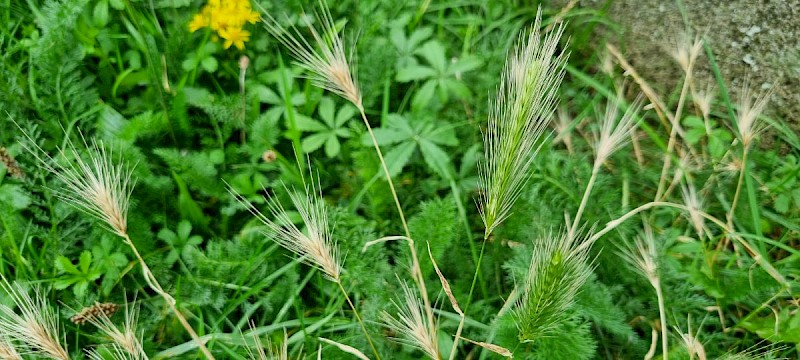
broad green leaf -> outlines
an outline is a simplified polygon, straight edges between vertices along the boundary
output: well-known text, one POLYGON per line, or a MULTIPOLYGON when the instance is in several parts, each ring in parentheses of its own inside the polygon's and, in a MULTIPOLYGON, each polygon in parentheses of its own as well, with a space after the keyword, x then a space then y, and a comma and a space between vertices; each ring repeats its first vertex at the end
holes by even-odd
POLYGON ((329 128, 323 123, 308 117, 297 114, 295 124, 299 130, 309 132, 314 132, 325 131, 329 128))
POLYGON ((327 133, 316 133, 311 135, 310 135, 303 138, 302 142, 303 152, 312 152, 318 149, 327 141, 331 134, 327 133))
POLYGON ((56 268, 59 272, 77 275, 81 274, 81 271, 67 258, 62 255, 56 258, 55 263, 56 268))
POLYGON ((90 273, 89 272, 91 266, 92 258, 92 254, 89 250, 84 250, 81 254, 79 260, 79 264, 81 273, 84 274, 90 273))
POLYGON ((441 177, 445 179, 451 179, 454 173, 452 163, 447 153, 434 143, 424 139, 419 141, 420 150, 427 165, 436 173, 441 177))
MULTIPOLYGON (((390 176, 395 177, 408 162, 415 150, 417 145, 413 142, 405 142, 393 148, 393 149, 385 153, 385 159, 390 176)), ((382 178, 384 175, 381 171, 382 178)))
POLYGON ((336 126, 335 115, 335 110, 334 103, 332 99, 328 97, 323 97, 319 103, 318 112, 319 115, 328 127, 334 128, 336 126))
POLYGON ((412 111, 421 111, 427 107, 430 103, 436 92, 437 88, 437 80, 429 80, 417 91, 413 97, 412 102, 412 111))
POLYGON ((473 56, 467 56, 460 59, 448 67, 448 74, 452 75, 456 75, 460 74, 474 70, 480 67, 483 63, 481 59, 473 56))
POLYGON ((109 18, 109 11, 108 9, 109 5, 108 0, 99 0, 95 5, 93 12, 93 20, 94 24, 97 28, 101 28, 105 27, 108 22, 109 18))
MULTIPOLYGON (((394 144, 400 142, 409 138, 409 135, 395 129, 387 128, 378 128, 373 130, 374 135, 379 146, 394 144)), ((373 144, 371 139, 368 134, 363 134, 361 141, 364 146, 372 146, 373 144)))
POLYGON ((181 220, 183 221, 180 221, 177 227, 177 234, 178 238, 182 239, 186 239, 189 237, 192 230, 192 226, 190 222, 185 220, 181 220))
POLYGON ((20 185, 6 184, 2 184, 0 187, 0 202, 10 205, 13 208, 17 210, 22 210, 30 206, 32 200, 26 191, 20 185))
POLYGON ((334 135, 330 135, 332 136, 329 136, 325 144, 325 150, 326 156, 331 157, 333 157, 339 154, 340 148, 340 144, 336 136, 334 135))
POLYGON ((216 71, 218 67, 218 63, 216 59, 212 56, 209 56, 202 59, 201 64, 203 68, 203 69, 210 73, 212 73, 216 71))
POLYGON ((436 76, 437 72, 433 69, 427 66, 417 65, 411 65, 399 70, 396 76, 396 80, 400 82, 408 82, 418 80, 427 79, 436 76))
POLYGON ((435 69, 437 74, 445 74, 447 69, 448 62, 445 53, 444 46, 436 40, 432 40, 427 42, 415 52, 417 54, 421 56, 435 69))

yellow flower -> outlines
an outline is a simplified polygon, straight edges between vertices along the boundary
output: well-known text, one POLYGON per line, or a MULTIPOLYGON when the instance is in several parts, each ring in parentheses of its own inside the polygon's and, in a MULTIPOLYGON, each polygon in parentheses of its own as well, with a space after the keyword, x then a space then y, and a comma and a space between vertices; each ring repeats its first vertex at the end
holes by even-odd
POLYGON ((202 14, 196 14, 191 21, 188 26, 190 32, 194 32, 199 29, 205 27, 209 25, 208 17, 207 17, 202 14))
POLYGON ((252 9, 250 0, 208 0, 205 6, 201 9, 200 13, 196 14, 189 24, 189 30, 192 32, 204 27, 209 27, 215 34, 212 36, 218 36, 225 40, 224 46, 227 50, 233 44, 240 50, 244 48, 244 43, 249 41, 250 33, 242 28, 248 23, 254 24, 260 20, 260 14, 252 9))
POLYGON ((244 49, 244 42, 249 41, 250 32, 237 27, 231 27, 229 28, 222 29, 218 32, 219 36, 225 40, 223 47, 227 50, 232 45, 234 45, 240 50, 244 49))
POLYGON ((257 23, 260 19, 260 13, 254 11, 250 11, 247 17, 247 21, 252 24, 253 24, 257 23))

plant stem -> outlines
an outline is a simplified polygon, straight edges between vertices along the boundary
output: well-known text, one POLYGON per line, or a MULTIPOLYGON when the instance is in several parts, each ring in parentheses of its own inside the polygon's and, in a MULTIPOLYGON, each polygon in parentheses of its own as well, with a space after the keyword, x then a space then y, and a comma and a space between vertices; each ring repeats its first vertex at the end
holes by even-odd
POLYGON ((659 313, 661 325, 662 349, 662 356, 663 360, 668 360, 668 330, 666 320, 665 307, 663 295, 660 284, 660 281, 656 281, 652 284, 654 287, 656 292, 658 303, 659 309, 659 313))
POLYGON ((142 269, 144 278, 149 287, 155 292, 163 298, 181 324, 189 334, 190 336, 207 359, 211 360, 215 360, 214 356, 213 356, 198 335, 175 305, 176 301, 171 295, 164 291, 129 237, 127 233, 120 234, 126 243, 130 246, 138 260, 142 269))
POLYGON ((742 185, 744 181, 745 170, 748 152, 746 147, 743 152, 742 163, 742 167, 739 172, 739 176, 736 189, 732 203, 729 212, 727 216, 727 224, 729 228, 733 228, 733 220, 734 212, 738 202, 740 196, 742 185))
POLYGON ((481 264, 485 249, 485 245, 488 239, 489 234, 485 234, 483 239, 481 248, 476 266, 476 269, 472 281, 466 305, 464 309, 464 313, 466 314, 470 306, 474 290, 480 269, 481 264))
POLYGON ((461 318, 455 335, 453 344, 449 358, 449 360, 454 360, 455 356, 457 352, 458 344, 464 325, 466 316, 464 314, 460 314, 461 318))
POLYGON ((574 236, 576 230, 578 226, 586 205, 600 168, 601 163, 601 159, 597 159, 594 164, 591 176, 588 183, 586 188, 582 199, 572 224, 568 232, 570 237, 574 236))
MULTIPOLYGON (((473 263, 478 264, 478 252, 473 240, 473 236, 466 213, 466 210, 463 203, 460 190, 457 184, 451 175, 449 180, 451 189, 455 198, 455 202, 462 222, 470 249, 471 254, 473 259, 473 263)), ((484 280, 482 273, 478 272, 478 280, 480 281, 482 294, 485 298, 488 297, 488 289, 484 280)))
POLYGON ((679 127, 680 117, 692 78, 692 70, 694 63, 693 58, 689 63, 676 110, 676 112, 672 120, 670 135, 666 152, 664 156, 664 165, 663 165, 656 196, 655 201, 659 201, 662 197, 666 178, 666 174, 671 165, 672 153, 676 145, 677 139, 677 130, 679 127))
POLYGON ((380 161, 384 175, 385 175, 399 215, 407 240, 412 260, 412 264, 411 271, 422 297, 426 310, 429 314, 430 321, 433 321, 432 307, 429 299, 415 247, 415 243, 412 239, 403 210, 398 197, 389 171, 372 128, 367 119, 363 106, 360 104, 356 104, 366 127, 380 161))
POLYGON ((336 283, 343 294, 348 304, 353 311, 355 315, 357 320, 361 327, 372 350, 376 357, 376 360, 380 360, 381 358, 361 318, 359 313, 354 306, 348 294, 341 284, 341 281, 336 281, 336 283))

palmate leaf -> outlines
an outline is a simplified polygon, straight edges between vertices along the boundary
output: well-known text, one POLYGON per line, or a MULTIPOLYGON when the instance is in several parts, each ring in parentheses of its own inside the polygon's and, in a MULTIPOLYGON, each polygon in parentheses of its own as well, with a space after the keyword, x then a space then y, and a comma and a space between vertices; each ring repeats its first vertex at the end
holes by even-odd
POLYGON ((467 99, 471 94, 470 90, 461 80, 462 74, 479 68, 483 63, 481 59, 471 56, 465 56, 452 62, 448 61, 444 46, 435 39, 427 42, 413 53, 424 59, 427 65, 420 65, 416 63, 411 63, 399 69, 395 79, 400 82, 425 81, 412 98, 412 109, 419 110, 427 107, 436 94, 441 103, 446 103, 452 95, 460 99, 467 99))
MULTIPOLYGON (((435 122, 426 118, 416 119, 412 122, 404 116, 399 114, 390 114, 384 126, 374 130, 378 144, 382 146, 389 145, 396 145, 386 153, 385 159, 391 176, 396 175, 408 164, 416 150, 420 150, 425 164, 435 173, 441 177, 448 179, 454 177, 455 171, 449 155, 442 146, 457 146, 459 143, 452 125, 443 121, 435 122)), ((371 146, 371 139, 365 134, 362 138, 362 143, 366 146, 371 146)))
POLYGON ((305 117, 298 117, 297 126, 300 130, 314 133, 303 138, 302 145, 304 152, 309 153, 315 151, 324 145, 326 156, 330 158, 338 156, 341 146, 339 138, 348 138, 352 135, 350 128, 346 127, 347 123, 357 114, 357 110, 350 104, 346 104, 336 111, 334 103, 332 99, 328 97, 324 97, 320 102, 318 109, 318 115, 322 121, 320 121, 305 117))

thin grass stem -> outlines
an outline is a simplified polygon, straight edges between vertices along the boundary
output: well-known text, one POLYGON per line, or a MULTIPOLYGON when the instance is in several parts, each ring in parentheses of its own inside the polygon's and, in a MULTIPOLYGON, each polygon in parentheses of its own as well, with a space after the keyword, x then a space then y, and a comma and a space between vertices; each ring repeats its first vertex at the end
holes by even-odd
POLYGON ((593 167, 592 173, 586 188, 582 199, 572 224, 569 229, 569 235, 572 236, 575 234, 575 229, 577 229, 580 223, 581 218, 587 204, 594 184, 600 168, 600 163, 596 162, 593 167))
POLYGON ((739 175, 738 179, 735 193, 731 205, 730 209, 727 215, 727 224, 729 228, 733 228, 733 219, 736 207, 740 196, 742 185, 744 181, 746 163, 748 156, 748 149, 744 148, 742 160, 741 165, 741 169, 739 169, 739 175))
POLYGON ((163 290, 163 289, 151 271, 136 247, 131 240, 127 233, 120 234, 132 250, 134 253, 142 269, 145 281, 151 289, 163 298, 181 324, 198 346, 198 347, 207 359, 214 360, 214 357, 199 336, 176 306, 176 301, 170 294, 163 290))
POLYGON ((370 346, 372 351, 376 357, 376 360, 380 360, 381 358, 375 346, 371 337, 368 332, 364 323, 358 311, 355 307, 350 298, 347 292, 342 285, 340 281, 336 281, 338 286, 345 298, 348 304, 353 311, 356 318, 363 331, 370 346))
POLYGON ((423 277, 413 239, 411 237, 410 231, 400 202, 392 179, 383 155, 372 128, 366 116, 363 105, 357 104, 361 117, 367 129, 375 150, 379 158, 383 172, 386 177, 397 210, 400 217, 411 255, 412 265, 411 269, 414 280, 418 287, 427 312, 431 312, 430 317, 432 319, 432 309, 423 277))

